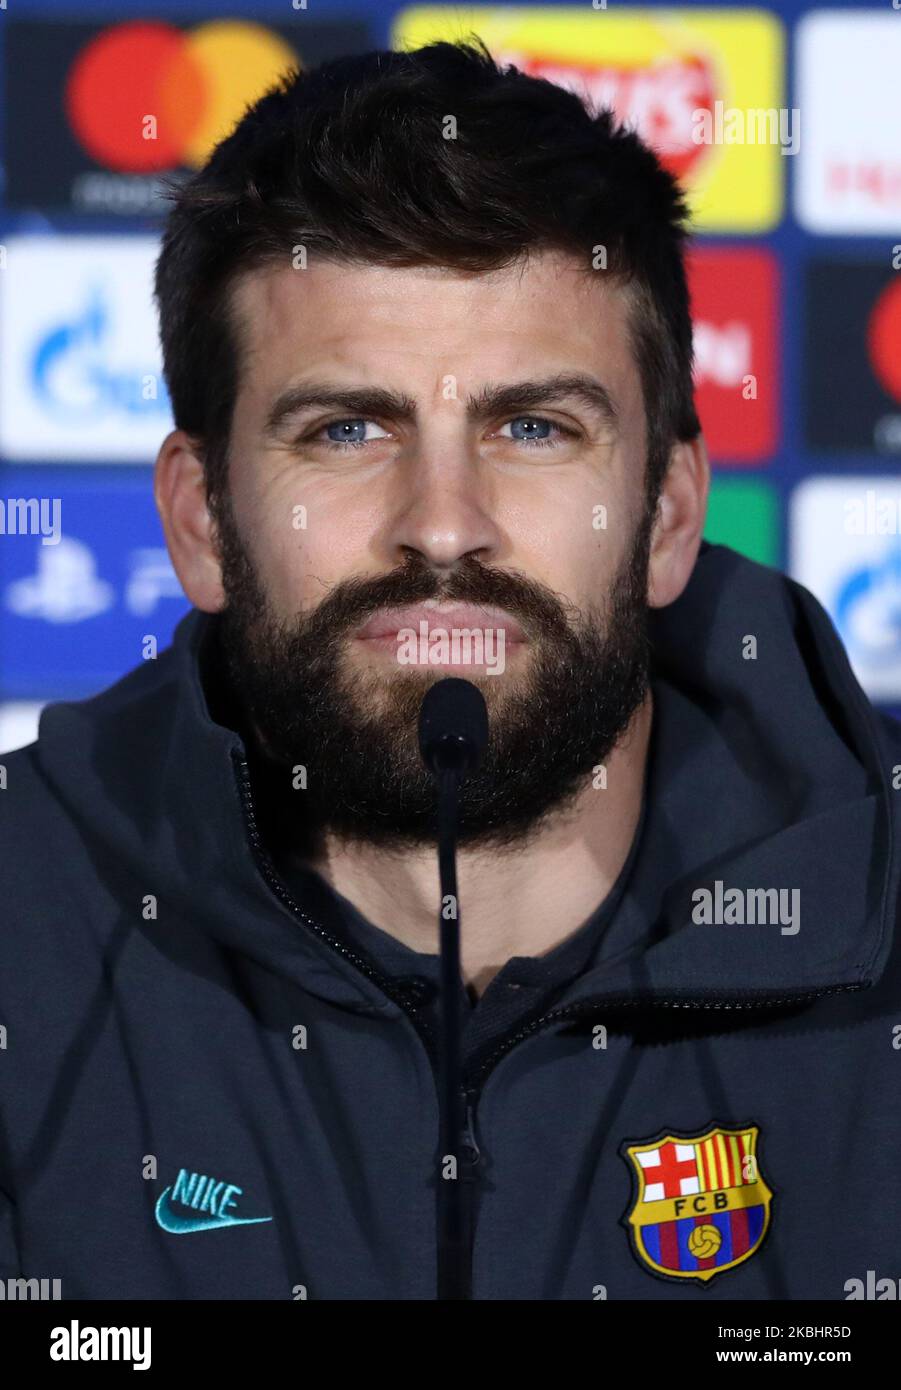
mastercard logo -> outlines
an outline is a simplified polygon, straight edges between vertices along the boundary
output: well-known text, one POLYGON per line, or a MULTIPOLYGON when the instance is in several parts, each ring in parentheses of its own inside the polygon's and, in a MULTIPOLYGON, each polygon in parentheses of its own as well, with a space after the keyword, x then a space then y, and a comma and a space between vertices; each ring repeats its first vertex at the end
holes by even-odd
POLYGON ((901 401, 901 280, 891 281, 880 295, 871 312, 867 327, 867 346, 873 369, 881 385, 894 398, 901 401))
POLYGON ((302 67, 294 48, 269 29, 249 21, 226 19, 206 22, 187 31, 157 20, 128 22, 101 30, 76 56, 65 87, 64 100, 67 119, 82 148, 99 164, 121 173, 147 174, 181 166, 201 168, 217 143, 227 136, 244 114, 287 70, 302 67))

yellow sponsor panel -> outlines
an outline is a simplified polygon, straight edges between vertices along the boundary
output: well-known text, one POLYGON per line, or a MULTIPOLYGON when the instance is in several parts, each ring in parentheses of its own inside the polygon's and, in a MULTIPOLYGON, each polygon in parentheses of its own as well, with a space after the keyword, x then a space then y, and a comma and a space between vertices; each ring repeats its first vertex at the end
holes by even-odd
POLYGON ((664 163, 684 182, 696 231, 760 233, 774 227, 782 217, 786 158, 781 150, 799 139, 799 120, 785 109, 785 43, 782 22, 774 13, 760 9, 707 8, 695 10, 628 8, 595 9, 586 4, 575 7, 413 6, 398 13, 393 30, 394 47, 406 50, 439 40, 455 41, 478 34, 498 61, 571 88, 595 107, 609 106, 656 149, 664 163))

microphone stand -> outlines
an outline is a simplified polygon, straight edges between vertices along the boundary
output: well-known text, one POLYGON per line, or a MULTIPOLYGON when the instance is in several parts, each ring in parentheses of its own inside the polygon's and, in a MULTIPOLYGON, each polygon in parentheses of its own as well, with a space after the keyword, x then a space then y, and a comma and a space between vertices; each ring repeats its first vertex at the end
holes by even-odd
POLYGON ((468 1297, 468 1251, 463 1220, 460 1168, 460 1142, 463 1124, 460 1048, 460 929, 456 866, 456 833, 461 770, 445 766, 438 774, 438 811, 437 818, 440 889, 439 919, 441 1012, 439 1050, 440 1167, 438 1181, 438 1215, 439 1277, 438 1300, 457 1301, 468 1297), (454 1176, 446 1179, 443 1169, 449 1158, 454 1162, 454 1176), (449 897, 454 911, 448 916, 443 909, 449 897))
POLYGON ((465 1176, 461 1174, 464 1124, 461 1055, 461 1019, 460 920, 456 868, 456 843, 458 831, 460 790, 464 777, 478 768, 488 744, 489 730, 486 702, 475 684, 452 676, 432 684, 423 698, 419 719, 419 746, 424 762, 435 778, 437 798, 435 826, 437 834, 440 887, 439 926, 440 958, 440 1023, 438 1048, 439 1156, 436 1210, 438 1269, 438 1299, 445 1302, 471 1298, 468 1216, 464 1217, 463 1187, 472 1183, 471 1162, 465 1160, 465 1176))

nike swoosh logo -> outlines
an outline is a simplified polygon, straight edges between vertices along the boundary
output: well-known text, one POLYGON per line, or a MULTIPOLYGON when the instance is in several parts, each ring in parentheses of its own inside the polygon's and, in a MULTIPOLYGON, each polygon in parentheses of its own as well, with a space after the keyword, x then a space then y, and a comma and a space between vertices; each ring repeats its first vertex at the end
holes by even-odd
POLYGON ((202 1230, 207 1230, 230 1226, 270 1222, 272 1217, 245 1218, 230 1216, 217 1216, 183 1215, 172 1207, 171 1203, 166 1200, 172 1189, 168 1186, 161 1194, 155 1208, 156 1221, 161 1228, 172 1234, 182 1234, 202 1230))

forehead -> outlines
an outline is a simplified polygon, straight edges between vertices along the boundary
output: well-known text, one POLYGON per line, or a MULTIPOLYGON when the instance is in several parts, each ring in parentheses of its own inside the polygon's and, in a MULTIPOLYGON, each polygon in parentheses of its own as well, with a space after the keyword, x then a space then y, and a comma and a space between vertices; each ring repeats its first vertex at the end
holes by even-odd
POLYGON ((625 406, 636 397, 638 386, 629 333, 630 293, 602 271, 588 272, 563 253, 544 252, 501 270, 477 273, 434 267, 393 267, 320 261, 304 270, 269 265, 240 276, 232 292, 233 316, 241 343, 241 393, 262 407, 287 383, 327 367, 369 380, 384 380, 387 374, 402 376, 395 384, 413 389, 449 374, 503 381, 543 367, 555 370, 595 370, 625 406))

